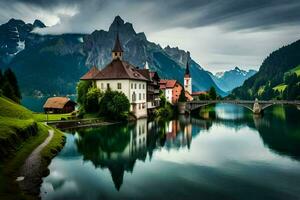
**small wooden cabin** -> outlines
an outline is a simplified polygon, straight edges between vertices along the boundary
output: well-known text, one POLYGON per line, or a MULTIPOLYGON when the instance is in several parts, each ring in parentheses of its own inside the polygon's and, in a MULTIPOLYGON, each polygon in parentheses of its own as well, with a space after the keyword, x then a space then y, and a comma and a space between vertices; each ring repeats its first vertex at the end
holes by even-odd
POLYGON ((66 97, 50 97, 52 98, 48 98, 43 107, 46 114, 47 113, 69 113, 74 111, 75 109, 76 103, 70 99, 66 97))

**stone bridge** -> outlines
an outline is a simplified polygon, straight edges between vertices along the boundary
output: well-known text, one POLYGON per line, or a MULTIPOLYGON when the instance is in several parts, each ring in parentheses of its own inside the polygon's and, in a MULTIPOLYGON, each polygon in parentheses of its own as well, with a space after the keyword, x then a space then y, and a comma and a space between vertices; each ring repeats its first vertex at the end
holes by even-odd
POLYGON ((298 109, 300 106, 300 101, 296 101, 276 100, 262 101, 255 99, 257 100, 200 100, 187 102, 185 107, 185 111, 189 113, 192 111, 211 104, 220 103, 233 104, 242 106, 250 110, 255 114, 259 114, 263 112, 262 111, 270 106, 275 105, 295 105, 298 109))

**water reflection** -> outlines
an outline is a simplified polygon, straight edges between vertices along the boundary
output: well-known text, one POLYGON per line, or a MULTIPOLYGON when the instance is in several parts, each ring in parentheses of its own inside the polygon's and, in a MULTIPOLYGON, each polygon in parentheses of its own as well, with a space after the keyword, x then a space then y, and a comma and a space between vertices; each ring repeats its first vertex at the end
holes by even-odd
POLYGON ((209 114, 202 114, 192 117, 181 116, 177 119, 169 121, 150 122, 145 119, 139 120, 135 123, 109 126, 94 128, 82 129, 67 135, 67 143, 61 153, 52 162, 50 166, 50 175, 45 178, 41 190, 42 199, 62 199, 139 198, 161 198, 165 192, 170 191, 169 198, 192 198, 202 196, 214 199, 250 198, 295 199, 299 198, 300 170, 299 158, 300 158, 299 110, 292 107, 286 107, 278 106, 266 111, 265 115, 261 117, 253 115, 243 108, 227 105, 218 105, 208 109, 209 114), (156 190, 149 191, 149 188, 160 188, 156 190), (249 197, 244 195, 250 193, 249 197), (266 179, 262 180, 263 175, 266 179), (268 171, 268 177, 265 176, 268 171))
MULTIPOLYGON (((200 131, 201 128, 209 129, 209 125, 204 121, 197 125, 192 126, 191 118, 180 117, 180 120, 165 121, 159 122, 148 122, 147 119, 141 119, 134 123, 115 126, 106 126, 98 128, 92 128, 79 130, 75 133, 76 137, 75 141, 78 152, 83 155, 83 160, 87 161, 91 161, 96 168, 109 169, 113 181, 116 189, 119 190, 123 182, 124 172, 133 172, 136 160, 145 161, 148 154, 151 161, 154 150, 159 148, 174 149, 178 150, 182 148, 190 148, 192 137, 197 135, 200 131)), ((63 152, 64 155, 70 153, 63 152)))

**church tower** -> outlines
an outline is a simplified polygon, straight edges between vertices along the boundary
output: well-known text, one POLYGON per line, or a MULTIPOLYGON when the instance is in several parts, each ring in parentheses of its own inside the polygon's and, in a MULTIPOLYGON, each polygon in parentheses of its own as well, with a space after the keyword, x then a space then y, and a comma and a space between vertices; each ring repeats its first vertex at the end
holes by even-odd
POLYGON ((118 59, 122 60, 123 55, 123 51, 120 41, 118 32, 117 34, 114 47, 112 50, 112 59, 114 60, 118 58, 118 59))
POLYGON ((189 51, 188 54, 188 55, 186 68, 184 78, 184 87, 185 91, 189 92, 189 94, 192 94, 192 79, 190 75, 189 65, 189 61, 188 63, 190 57, 189 55, 189 51))

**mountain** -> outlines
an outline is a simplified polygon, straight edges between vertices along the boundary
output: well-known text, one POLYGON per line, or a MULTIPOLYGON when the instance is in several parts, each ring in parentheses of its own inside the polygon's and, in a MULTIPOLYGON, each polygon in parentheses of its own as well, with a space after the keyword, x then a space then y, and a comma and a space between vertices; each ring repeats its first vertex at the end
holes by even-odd
POLYGON ((237 67, 236 67, 233 69, 228 71, 222 72, 217 72, 214 76, 211 72, 210 74, 213 79, 217 85, 220 89, 226 92, 229 92, 235 88, 241 86, 244 82, 247 79, 254 75, 257 71, 253 70, 250 70, 246 71, 241 69, 237 67))
POLYGON ((254 75, 245 81, 243 85, 233 90, 230 96, 233 98, 248 99, 252 99, 256 98, 261 99, 271 99, 275 98, 290 99, 300 99, 300 55, 300 39, 298 41, 283 47, 273 52, 265 59, 260 67, 259 71, 254 75))
POLYGON ((143 32, 139 33, 136 33, 131 23, 125 22, 118 15, 111 25, 108 31, 100 30, 95 31, 91 34, 84 37, 84 50, 87 56, 86 65, 90 67, 93 65, 103 67, 111 60, 111 50, 115 40, 117 31, 119 32, 120 39, 124 49, 124 60, 127 60, 136 66, 143 67, 147 61, 151 70, 156 70, 161 78, 170 79, 176 79, 183 83, 183 78, 187 60, 189 59, 191 72, 193 75, 193 90, 197 91, 202 90, 207 90, 212 86, 216 87, 218 94, 224 95, 223 91, 219 89, 207 72, 200 67, 193 59, 189 58, 187 52, 178 48, 172 48, 168 46, 164 49, 159 45, 147 40, 146 36, 143 32))
POLYGON ((46 27, 41 21, 37 20, 35 20, 33 24, 27 23, 27 24, 21 20, 11 19, 6 23, 1 25, 0 28, 0 65, 2 66, 9 63, 13 57, 21 51, 25 49, 25 46, 28 46, 33 45, 34 38, 32 34, 31 33, 32 30, 36 28, 42 28, 46 27))
MULTIPOLYGON (((26 24, 20 20, 13 20, 16 28, 20 32, 21 28, 26 28, 23 34, 19 34, 19 38, 8 36, 12 33, 11 28, 4 28, 7 31, 0 31, 0 32, 7 44, 12 40, 9 51, 0 51, 0 57, 2 61, 1 68, 11 67, 16 74, 20 84, 22 92, 26 94, 42 93, 45 94, 68 94, 76 92, 76 84, 81 76, 89 70, 92 66, 96 66, 101 69, 111 60, 111 52, 115 39, 118 30, 120 38, 124 51, 124 59, 138 67, 142 68, 147 60, 151 70, 157 71, 162 78, 176 79, 183 83, 183 77, 187 59, 189 59, 191 71, 193 75, 193 90, 207 90, 212 86, 216 87, 218 93, 224 96, 224 93, 214 82, 208 73, 199 66, 192 58, 188 58, 187 52, 176 48, 167 47, 164 49, 159 45, 147 40, 146 36, 143 32, 136 33, 131 23, 125 22, 121 17, 117 16, 107 31, 101 30, 96 30, 90 34, 73 34, 51 35, 39 35, 31 31, 35 28, 42 28, 46 26, 41 22, 37 20, 32 24, 26 24), (23 42, 25 45, 18 46, 19 41, 23 42)), ((0 27, 7 27, 11 23, 11 19, 9 22, 0 27)))

